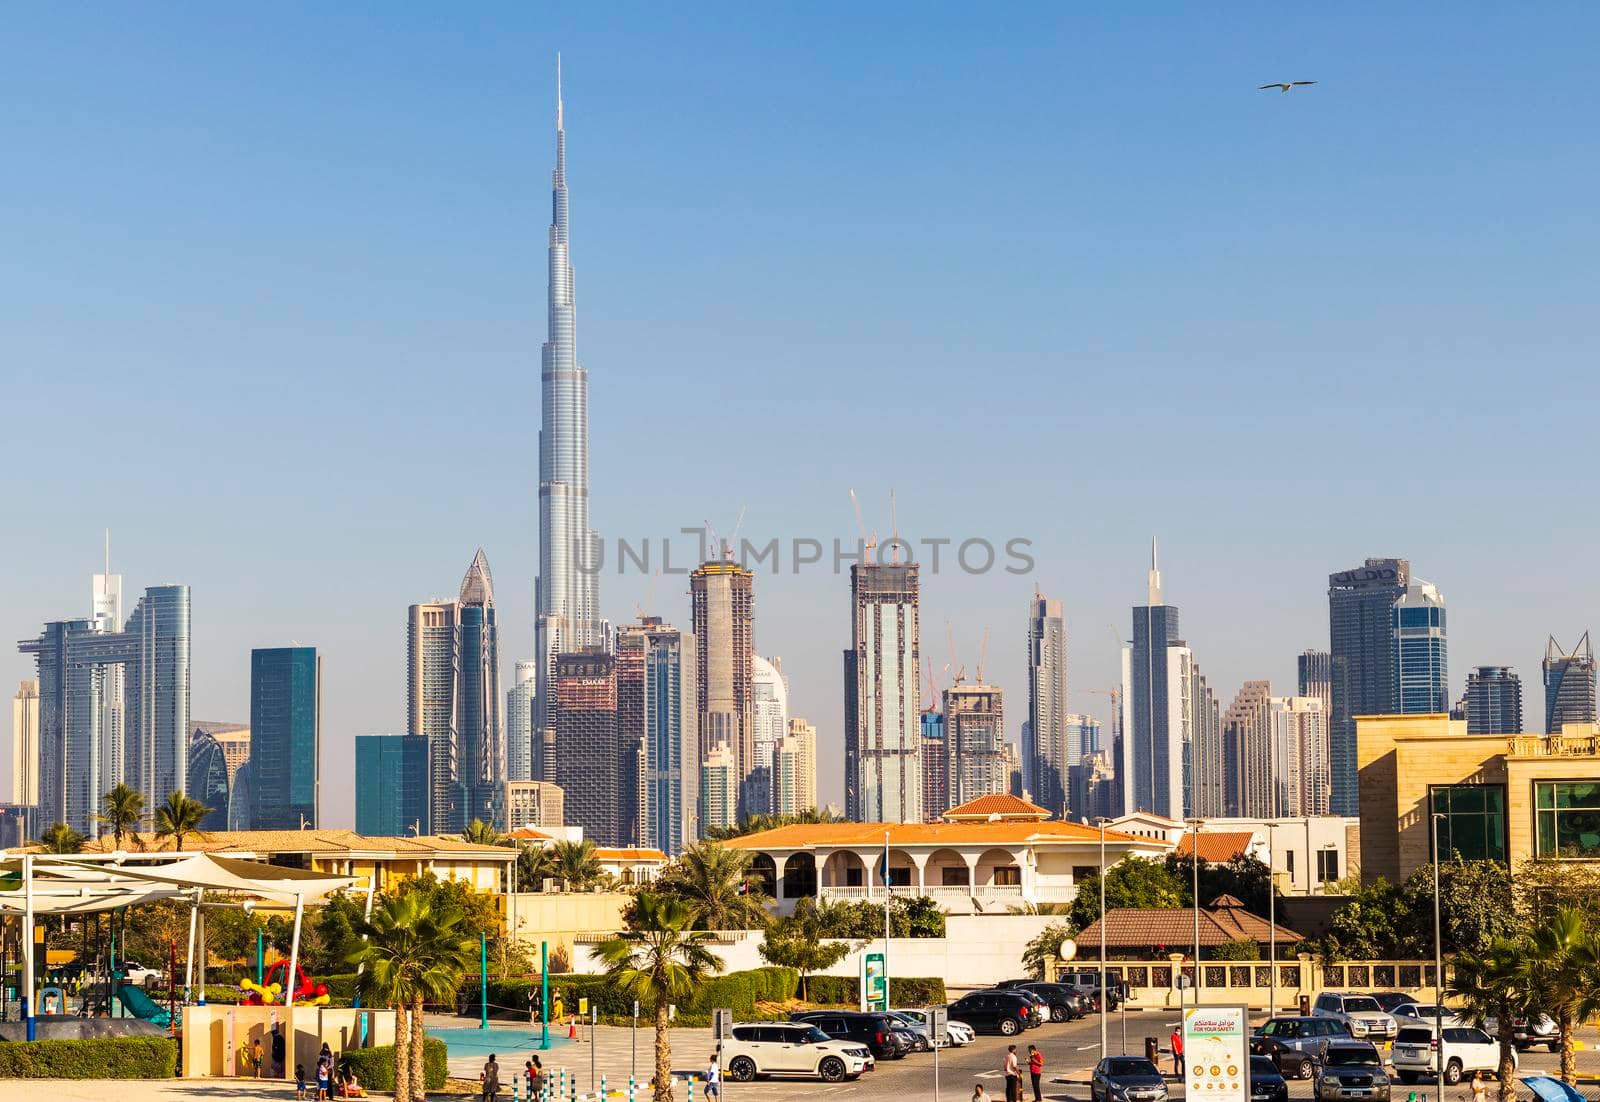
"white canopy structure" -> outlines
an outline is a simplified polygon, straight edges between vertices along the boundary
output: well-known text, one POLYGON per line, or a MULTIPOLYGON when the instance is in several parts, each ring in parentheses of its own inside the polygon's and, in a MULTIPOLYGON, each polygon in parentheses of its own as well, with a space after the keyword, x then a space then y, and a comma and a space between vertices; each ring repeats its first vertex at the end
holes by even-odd
MULTIPOLYGON (((77 915, 103 912, 140 903, 166 899, 183 899, 191 905, 187 985, 192 985, 196 918, 207 891, 241 895, 294 906, 294 923, 289 976, 297 975, 299 939, 305 903, 317 903, 331 894, 354 887, 356 879, 200 853, 132 853, 120 851, 108 854, 0 854, 0 915, 15 914, 23 918, 24 975, 28 977, 27 1008, 30 1039, 33 1032, 33 924, 36 915, 77 915)), ((287 984, 286 1005, 293 1005, 294 983, 287 984)))

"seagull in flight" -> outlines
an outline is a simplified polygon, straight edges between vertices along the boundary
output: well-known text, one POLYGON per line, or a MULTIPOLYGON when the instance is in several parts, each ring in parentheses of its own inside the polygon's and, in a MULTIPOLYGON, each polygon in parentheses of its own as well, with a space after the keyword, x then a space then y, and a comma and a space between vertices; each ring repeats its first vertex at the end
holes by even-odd
POLYGON ((1263 90, 1276 88, 1282 92, 1287 93, 1292 87, 1299 86, 1312 85, 1318 83, 1315 81, 1296 81, 1292 82, 1275 82, 1266 84, 1259 86, 1258 90, 1263 90))

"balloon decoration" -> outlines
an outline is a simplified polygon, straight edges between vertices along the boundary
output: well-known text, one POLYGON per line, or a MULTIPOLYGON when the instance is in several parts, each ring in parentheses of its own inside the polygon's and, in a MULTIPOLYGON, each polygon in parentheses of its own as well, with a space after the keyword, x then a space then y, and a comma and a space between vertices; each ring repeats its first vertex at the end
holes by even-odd
MULTIPOLYGON (((288 960, 279 960, 268 969, 261 985, 247 978, 241 981, 240 986, 247 996, 243 1001, 243 1005, 272 1005, 284 1000, 284 981, 287 977, 288 960)), ((326 1006, 330 1000, 327 985, 312 980, 297 963, 296 968, 297 983, 294 989, 294 1001, 296 1005, 326 1006)))

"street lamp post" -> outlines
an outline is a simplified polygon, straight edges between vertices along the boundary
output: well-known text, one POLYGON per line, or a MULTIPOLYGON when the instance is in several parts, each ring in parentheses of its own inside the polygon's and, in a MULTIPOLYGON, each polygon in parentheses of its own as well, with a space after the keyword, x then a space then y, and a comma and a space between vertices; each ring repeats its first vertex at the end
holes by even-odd
POLYGON ((1199 857, 1198 853, 1200 830, 1203 820, 1195 817, 1188 821, 1193 830, 1193 844, 1192 861, 1193 883, 1192 887, 1194 954, 1193 1006, 1198 1009, 1201 977, 1199 912, 1200 906, 1198 868, 1199 857))
POLYGON ((1277 978, 1276 967, 1275 880, 1275 860, 1274 831, 1276 819, 1267 821, 1268 857, 1269 879, 1268 883, 1269 907, 1269 1019, 1276 1016, 1275 993, 1277 978))
POLYGON ((1099 870, 1100 945, 1099 949, 1100 1059, 1105 1059, 1107 1054, 1107 1005, 1109 998, 1106 981, 1106 933, 1105 880, 1106 874, 1105 831, 1108 818, 1100 817, 1095 820, 1099 828, 1100 855, 1099 870))
POLYGON ((1438 1061, 1436 1069, 1436 1099, 1443 1102, 1443 1088, 1446 1059, 1444 1036, 1442 1025, 1442 951, 1439 870, 1440 855, 1439 848, 1439 824, 1445 817, 1442 813, 1434 812, 1431 816, 1433 851, 1433 909, 1435 954, 1435 1029, 1438 1045, 1438 1061))

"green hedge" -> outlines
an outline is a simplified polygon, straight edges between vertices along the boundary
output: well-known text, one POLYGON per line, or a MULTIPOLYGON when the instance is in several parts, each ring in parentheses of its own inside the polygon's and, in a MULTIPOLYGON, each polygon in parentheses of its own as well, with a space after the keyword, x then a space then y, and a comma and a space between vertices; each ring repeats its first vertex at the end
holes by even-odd
MULTIPOLYGON (((716 1007, 731 1007, 737 1017, 752 1016, 757 1002, 782 1002, 793 998, 798 988, 798 974, 791 968, 770 966, 718 976, 709 980, 686 1005, 679 1005, 679 1017, 707 1015, 716 1007)), ((551 1006, 559 992, 565 1015, 577 1014, 580 999, 588 999, 602 1019, 631 1020, 633 998, 601 975, 574 974, 550 975, 551 1006)), ((490 978, 488 992, 491 1013, 526 1015, 530 988, 538 999, 539 981, 525 978, 499 979, 490 978)), ((459 1006, 461 1013, 476 1014, 479 1003, 479 983, 474 977, 460 988, 459 1006)), ((642 1006, 640 1015, 647 1016, 651 1009, 642 1006)))
MULTIPOLYGON (((893 1003, 899 1007, 935 1005, 945 1003, 947 998, 944 980, 939 977, 892 977, 890 991, 893 1003)), ((859 995, 859 979, 853 976, 824 976, 809 976, 807 981, 808 993, 811 1002, 826 1005, 857 1005, 859 995)))
MULTIPOLYGON (((394 1073, 395 1051, 393 1045, 344 1050, 339 1059, 341 1066, 357 1075, 362 1085, 370 1091, 392 1092, 394 1088, 394 1073)), ((444 1088, 447 1076, 447 1044, 431 1037, 424 1040, 424 1075, 426 1089, 439 1090, 444 1088)))
POLYGON ((167 1037, 124 1037, 80 1040, 48 1040, 29 1042, 0 1043, 0 1078, 119 1079, 148 1079, 171 1078, 176 1074, 177 1042, 167 1037))

